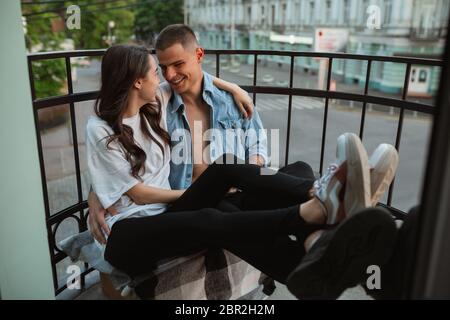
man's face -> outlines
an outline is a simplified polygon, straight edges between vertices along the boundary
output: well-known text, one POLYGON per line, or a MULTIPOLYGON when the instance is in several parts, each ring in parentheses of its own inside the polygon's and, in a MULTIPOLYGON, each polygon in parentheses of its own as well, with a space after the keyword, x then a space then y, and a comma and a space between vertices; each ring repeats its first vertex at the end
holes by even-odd
POLYGON ((163 76, 168 82, 174 91, 178 94, 186 93, 196 83, 201 79, 202 75, 201 61, 202 61, 204 54, 203 49, 194 47, 190 48, 185 48, 179 43, 177 43, 164 50, 157 50, 157 55, 163 76))

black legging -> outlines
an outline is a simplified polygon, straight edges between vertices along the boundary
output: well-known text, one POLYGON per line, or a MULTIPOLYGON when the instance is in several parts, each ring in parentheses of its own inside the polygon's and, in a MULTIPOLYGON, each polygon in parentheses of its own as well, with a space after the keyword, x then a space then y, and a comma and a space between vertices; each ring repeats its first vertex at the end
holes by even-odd
POLYGON ((237 187, 248 192, 256 193, 264 191, 274 197, 281 195, 300 201, 303 197, 304 188, 299 187, 297 179, 282 173, 264 176, 260 175, 260 167, 253 165, 225 165, 213 164, 202 174, 180 198, 171 205, 168 212, 150 217, 124 219, 114 224, 106 246, 105 259, 115 267, 133 277, 144 274, 155 268, 158 262, 163 259, 191 254, 209 248, 222 248, 228 250, 279 282, 284 283, 288 274, 301 260, 304 254, 303 239, 309 234, 321 226, 309 225, 299 216, 299 205, 281 209, 259 211, 222 212, 214 208, 232 186, 237 187), (292 240, 288 235, 295 235, 299 241, 292 240))

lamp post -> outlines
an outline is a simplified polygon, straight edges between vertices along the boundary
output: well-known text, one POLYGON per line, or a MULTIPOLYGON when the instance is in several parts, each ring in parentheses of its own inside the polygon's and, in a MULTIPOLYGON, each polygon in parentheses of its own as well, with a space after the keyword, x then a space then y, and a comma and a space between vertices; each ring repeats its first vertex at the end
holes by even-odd
MULTIPOLYGON (((235 49, 235 21, 236 15, 235 0, 232 0, 231 3, 231 16, 230 35, 230 49, 233 50, 235 49)), ((231 66, 234 66, 234 55, 231 55, 231 66)))
POLYGON ((115 22, 111 20, 111 21, 108 22, 108 33, 107 42, 109 46, 112 46, 115 41, 115 36, 112 35, 112 29, 116 28, 115 27, 115 22))

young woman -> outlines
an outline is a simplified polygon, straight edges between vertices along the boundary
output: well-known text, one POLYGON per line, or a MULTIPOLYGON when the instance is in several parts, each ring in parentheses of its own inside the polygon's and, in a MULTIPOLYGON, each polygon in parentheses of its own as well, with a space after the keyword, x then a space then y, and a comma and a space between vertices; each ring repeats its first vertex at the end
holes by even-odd
MULTIPOLYGON (((371 206, 368 158, 358 137, 349 133, 338 138, 338 165, 331 165, 326 175, 314 183, 315 198, 303 203, 304 194, 312 185, 299 187, 296 179, 286 174, 260 175, 260 167, 253 165, 230 164, 224 165, 214 163, 186 190, 171 190, 168 180, 170 155, 169 140, 165 122, 165 108, 170 93, 160 91, 157 64, 145 47, 118 45, 108 49, 102 61, 102 84, 99 98, 96 104, 96 117, 89 119, 87 126, 87 143, 88 167, 94 191, 105 209, 113 205, 119 213, 106 219, 111 228, 104 254, 105 259, 118 269, 133 277, 146 273, 153 268, 161 259, 191 254, 210 247, 227 249, 278 281, 284 283, 288 275, 300 262, 305 252, 304 245, 309 246, 318 238, 317 233, 310 234, 326 225, 335 225, 361 209, 371 206), (236 187, 250 193, 263 193, 274 197, 287 195, 293 205, 284 209, 249 211, 226 213, 213 209, 231 187, 236 187), (288 235, 295 235, 298 240, 292 240, 288 235)), ((363 239, 372 229, 373 225, 367 225, 358 232, 363 239)), ((371 241, 376 243, 384 240, 380 232, 371 241)), ((382 224, 382 218, 373 224, 382 224)))

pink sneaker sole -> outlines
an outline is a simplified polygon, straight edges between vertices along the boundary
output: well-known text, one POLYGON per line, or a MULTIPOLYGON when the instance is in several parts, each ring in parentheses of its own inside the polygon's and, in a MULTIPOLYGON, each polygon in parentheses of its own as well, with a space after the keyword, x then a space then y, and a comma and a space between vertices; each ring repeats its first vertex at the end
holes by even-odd
POLYGON ((346 216, 348 217, 357 212, 371 205, 370 180, 370 170, 367 153, 361 141, 358 136, 352 133, 345 133, 338 138, 338 147, 344 149, 337 152, 345 152, 346 160, 343 164, 346 172, 346 178, 344 200, 344 205, 346 216))

